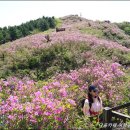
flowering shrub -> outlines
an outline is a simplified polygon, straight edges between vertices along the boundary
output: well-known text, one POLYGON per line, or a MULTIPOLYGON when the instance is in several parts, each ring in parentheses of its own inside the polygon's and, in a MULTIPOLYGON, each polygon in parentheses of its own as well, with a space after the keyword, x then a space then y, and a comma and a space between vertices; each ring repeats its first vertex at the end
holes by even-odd
POLYGON ((0 97, 0 111, 1 109, 0 113, 1 117, 3 114, 4 118, 4 126, 5 128, 18 129, 22 127, 22 129, 29 128, 35 128, 39 129, 44 128, 50 125, 51 124, 55 128, 57 128, 61 122, 62 121, 64 126, 64 121, 66 117, 66 113, 67 115, 71 109, 76 106, 76 104, 74 100, 68 95, 68 85, 62 83, 57 81, 50 83, 45 84, 47 85, 40 86, 35 82, 31 80, 29 81, 24 82, 16 79, 17 78, 12 78, 12 80, 6 81, 1 80, 0 83, 1 88, 0 97), (22 122, 23 123, 25 124, 23 126, 22 122))
POLYGON ((68 83, 72 85, 77 84, 79 87, 80 85, 80 91, 83 91, 87 89, 89 85, 94 84, 100 89, 102 94, 102 98, 103 98, 109 101, 110 104, 112 104, 115 102, 115 98, 117 102, 123 99, 123 95, 120 94, 121 89, 125 89, 124 88, 123 86, 124 82, 123 78, 125 74, 121 69, 122 68, 120 64, 116 63, 111 63, 108 61, 101 61, 91 60, 89 64, 86 66, 77 70, 72 70, 70 74, 66 73, 57 75, 57 80, 66 81, 71 81, 68 83))
MULTIPOLYGON (((91 60, 89 65, 88 65, 76 70, 73 70, 69 73, 60 74, 48 82, 35 82, 31 80, 25 78, 24 80, 19 80, 14 77, 10 78, 9 77, 7 81, 3 80, 0 81, 0 114, 3 119, 4 127, 8 129, 20 129, 18 128, 27 129, 32 128, 41 129, 52 126, 56 129, 60 127, 65 128, 77 126, 78 128, 77 120, 79 120, 77 106, 80 98, 84 96, 88 87, 88 85, 93 84, 97 85, 101 91, 101 96, 105 105, 117 105, 120 100, 124 98, 121 90, 125 90, 123 86, 124 82, 123 77, 124 77, 124 73, 120 64, 116 63, 111 63, 108 61, 101 61, 91 60), (73 125, 73 120, 75 122, 73 125), (115 101, 116 98, 116 103, 115 101)), ((90 125, 88 120, 86 120, 88 126, 90 125)))
POLYGON ((0 77, 6 77, 10 75, 15 75, 16 73, 22 76, 27 75, 34 79, 43 79, 43 78, 52 76, 55 71, 57 70, 63 72, 64 70, 69 71, 70 69, 74 69, 85 64, 87 59, 86 59, 82 57, 82 53, 86 53, 90 50, 90 55, 95 56, 100 58, 100 55, 98 57, 98 55, 104 53, 104 59, 105 58, 114 55, 118 58, 118 57, 123 61, 125 58, 129 63, 129 59, 119 55, 121 52, 125 53, 129 53, 129 49, 115 42, 104 40, 93 36, 82 34, 78 32, 72 32, 59 32, 57 33, 53 32, 50 36, 52 40, 51 42, 47 43, 44 38, 46 36, 43 34, 39 34, 28 37, 14 41, 8 46, 1 46, 0 58, 1 57, 2 57, 1 66, 2 71, 0 73, 0 77), (99 52, 98 49, 103 47, 107 52, 103 53, 103 51, 99 52), (113 53, 115 49, 120 53, 115 54, 113 53), (35 39, 36 44, 33 43, 33 39, 35 39), (37 66, 40 70, 36 70, 37 66), (47 72, 42 72, 43 70, 47 72), (109 54, 108 52, 110 52, 110 55, 109 54))

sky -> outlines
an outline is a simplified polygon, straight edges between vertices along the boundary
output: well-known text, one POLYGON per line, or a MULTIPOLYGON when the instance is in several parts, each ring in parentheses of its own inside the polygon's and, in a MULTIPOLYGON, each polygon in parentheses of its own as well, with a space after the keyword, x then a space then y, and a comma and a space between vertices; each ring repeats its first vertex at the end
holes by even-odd
POLYGON ((130 1, 0 1, 0 27, 8 26, 19 25, 30 20, 33 20, 39 18, 43 16, 47 16, 49 17, 54 16, 58 18, 61 17, 68 15, 75 14, 81 15, 83 17, 87 19, 94 20, 109 20, 112 22, 118 22, 129 21, 130 23, 130 15, 129 17, 130 9, 130 1))

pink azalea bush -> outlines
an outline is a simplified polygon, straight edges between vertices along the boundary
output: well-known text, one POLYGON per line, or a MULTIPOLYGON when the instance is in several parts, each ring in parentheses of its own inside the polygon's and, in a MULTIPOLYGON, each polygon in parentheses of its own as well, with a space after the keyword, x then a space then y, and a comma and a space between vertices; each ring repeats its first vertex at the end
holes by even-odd
POLYGON ((122 89, 124 89, 123 84, 124 84, 124 80, 123 78, 125 75, 126 74, 122 71, 123 69, 120 64, 115 62, 116 63, 112 63, 109 61, 101 61, 91 60, 89 64, 90 65, 85 65, 85 66, 77 70, 73 70, 69 73, 66 73, 57 75, 57 80, 65 81, 69 81, 69 84, 73 85, 75 84, 79 86, 80 86, 80 91, 82 92, 86 90, 87 90, 88 86, 92 84, 97 85, 100 91, 101 91, 101 95, 103 99, 107 99, 111 104, 115 103, 115 98, 117 102, 123 99, 123 95, 120 95, 121 88, 122 89), (118 98, 119 97, 121 98, 118 98))
POLYGON ((106 40, 97 38, 97 37, 89 35, 83 34, 77 31, 78 32, 72 31, 68 31, 64 32, 57 32, 59 33, 54 32, 50 34, 51 42, 49 43, 48 44, 45 38, 45 34, 43 34, 41 33, 30 36, 28 36, 24 38, 19 39, 10 43, 8 43, 5 45, 3 45, 0 47, 2 52, 5 51, 9 53, 13 53, 13 52, 22 50, 22 48, 26 48, 28 50, 33 49, 37 49, 44 48, 53 44, 58 43, 75 42, 86 42, 88 44, 96 46, 105 45, 107 47, 111 48, 115 48, 126 51, 129 51, 129 49, 121 45, 116 42, 106 40))
POLYGON ((14 129, 16 128, 20 128, 22 122, 24 122, 24 128, 28 128, 30 127, 34 128, 34 125, 38 129, 46 127, 50 124, 47 123, 50 122, 53 126, 53 127, 57 128, 58 127, 58 121, 60 124, 61 120, 63 123, 66 117, 66 113, 70 113, 68 112, 76 106, 76 105, 75 101, 68 95, 68 89, 67 91, 68 86, 65 84, 61 83, 57 81, 55 82, 49 83, 46 85, 40 86, 32 80, 24 82, 16 79, 17 78, 14 78, 10 81, 5 81, 1 80, 0 83, 1 88, 0 103, 0 115, 4 115, 5 127, 14 129), (57 123, 57 124, 54 126, 53 123, 57 123))
POLYGON ((76 70, 72 70, 68 73, 59 74, 52 79, 51 81, 47 82, 40 81, 36 82, 27 78, 20 80, 14 77, 8 78, 8 80, 0 80, 0 115, 4 117, 4 127, 13 129, 17 129, 21 127, 25 129, 32 128, 42 129, 48 127, 52 126, 56 129, 60 127, 67 128, 73 124, 72 121, 77 120, 76 116, 78 112, 77 106, 80 98, 84 96, 89 85, 93 84, 97 85, 101 92, 100 93, 104 103, 109 100, 109 105, 116 105, 123 97, 122 93, 124 82, 123 78, 125 75, 120 64, 116 63, 112 63, 109 61, 103 61, 91 60, 89 64, 84 66, 81 68, 76 70), (24 123, 24 126, 21 124, 24 123), (116 98, 116 103, 115 101, 116 98))

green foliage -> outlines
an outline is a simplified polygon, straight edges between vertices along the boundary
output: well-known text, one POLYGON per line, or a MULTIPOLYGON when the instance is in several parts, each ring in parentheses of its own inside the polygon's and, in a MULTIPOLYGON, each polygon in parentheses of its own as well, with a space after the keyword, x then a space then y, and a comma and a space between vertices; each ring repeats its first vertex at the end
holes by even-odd
POLYGON ((23 37, 22 31, 20 29, 16 28, 16 39, 18 39, 22 37, 23 37))
POLYGON ((130 63, 130 53, 123 54, 119 53, 116 53, 116 55, 119 59, 120 63, 123 65, 129 65, 130 63))
POLYGON ((103 57, 110 59, 111 59, 114 52, 114 50, 106 48, 107 47, 101 46, 99 48, 98 46, 95 50, 96 53, 98 57, 104 58, 103 57))
POLYGON ((124 22, 117 24, 119 27, 120 28, 127 34, 130 35, 130 23, 128 22, 124 22))
POLYGON ((33 79, 37 80, 41 80, 50 78, 56 74, 57 73, 55 72, 60 73, 65 71, 70 72, 70 70, 73 70, 81 67, 88 62, 88 58, 82 55, 83 53, 88 54, 85 52, 91 52, 92 56, 90 54, 90 57, 94 57, 101 60, 107 59, 111 61, 113 57, 117 57, 117 61, 122 61, 122 64, 129 64, 130 62, 130 53, 125 53, 116 49, 109 49, 103 46, 102 46, 95 48, 91 48, 91 46, 85 43, 77 43, 73 44, 72 42, 69 42, 65 44, 58 44, 60 43, 50 46, 50 47, 39 50, 33 49, 35 50, 30 50, 22 48, 18 50, 15 54, 11 55, 4 56, 4 60, 1 61, 1 66, 5 68, 4 71, 0 71, 0 77, 5 77, 11 75, 16 75, 19 77, 27 75, 33 79))
MULTIPOLYGON (((88 45, 84 43, 74 43, 76 44, 71 43, 67 43, 65 44, 57 44, 50 46, 52 47, 42 49, 41 51, 37 50, 27 50, 23 48, 19 49, 15 54, 6 56, 6 58, 10 64, 4 63, 4 60, 2 63, 6 66, 6 70, 8 70, 13 73, 9 73, 8 75, 16 75, 19 77, 26 75, 36 80, 43 79, 51 78, 57 72, 62 72, 66 71, 69 72, 69 71, 80 67, 84 64, 86 63, 86 58, 81 58, 83 52, 88 51, 92 48, 88 45)), ((0 73, 4 73, 0 76, 5 76, 4 72, 0 72, 0 73)))
POLYGON ((10 41, 11 38, 10 35, 9 31, 5 26, 2 31, 4 40, 4 43, 10 41))
POLYGON ((57 18, 55 18, 55 22, 57 27, 60 27, 62 24, 62 20, 57 18))
POLYGON ((31 34, 36 34, 42 32, 38 29, 33 29, 35 30, 31 31, 31 34))
POLYGON ((15 27, 9 27, 9 31, 11 39, 11 41, 16 40, 17 36, 16 29, 15 27))
POLYGON ((0 32, 0 44, 3 44, 4 42, 4 37, 1 29, 0 32))
POLYGON ((27 35, 36 33, 40 31, 45 31, 49 29, 50 28, 55 28, 57 24, 57 23, 54 17, 42 17, 44 18, 40 18, 35 20, 31 20, 28 22, 22 24, 18 26, 10 26, 7 28, 8 27, 0 28, 0 44, 6 43, 6 42, 15 40, 20 38, 23 37, 27 36, 27 35))
POLYGON ((101 59, 102 57, 102 59, 106 58, 104 59, 108 58, 106 59, 110 60, 113 58, 111 57, 116 57, 117 58, 117 62, 118 62, 123 65, 127 65, 130 64, 130 53, 129 52, 125 52, 115 49, 117 48, 113 49, 109 49, 103 46, 101 46, 97 48, 93 51, 95 51, 97 56, 101 59))
POLYGON ((61 70, 65 71, 63 70, 68 71, 70 71, 68 70, 74 69, 78 67, 75 57, 70 51, 65 51, 67 52, 62 53, 60 58, 61 58, 60 66, 61 70))
POLYGON ((30 34, 29 29, 24 25, 26 24, 23 24, 19 27, 24 37, 25 36, 26 36, 30 34))
POLYGON ((37 57, 34 57, 30 58, 28 62, 30 70, 31 69, 38 67, 39 67, 39 59, 37 57))
POLYGON ((130 24, 129 26, 124 28, 125 33, 129 35, 130 35, 130 24))
POLYGON ((49 25, 46 20, 42 19, 40 20, 39 20, 37 25, 39 30, 44 31, 49 29, 49 25))
POLYGON ((50 29, 51 28, 55 28, 56 24, 55 18, 53 16, 52 18, 48 18, 48 20, 47 20, 49 24, 50 29))
POLYGON ((84 33, 97 36, 97 37, 102 38, 103 36, 103 31, 102 30, 89 27, 85 28, 81 28, 80 30, 83 34, 84 33))

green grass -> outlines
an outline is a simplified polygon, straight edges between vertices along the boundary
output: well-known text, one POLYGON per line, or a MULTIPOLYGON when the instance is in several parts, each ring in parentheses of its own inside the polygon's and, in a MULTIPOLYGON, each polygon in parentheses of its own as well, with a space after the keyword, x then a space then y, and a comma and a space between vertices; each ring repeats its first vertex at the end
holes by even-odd
POLYGON ((89 27, 85 28, 82 28, 80 31, 83 33, 93 35, 97 37, 102 38, 104 33, 103 32, 102 30, 96 29, 89 27))
POLYGON ((61 27, 62 23, 62 20, 58 18, 54 18, 56 19, 56 27, 61 27))
POLYGON ((49 29, 45 31, 41 31, 37 29, 36 29, 32 31, 31 34, 32 35, 40 33, 45 34, 50 34, 56 30, 54 29, 49 29))
POLYGON ((41 33, 45 34, 50 34, 56 30, 54 29, 50 29, 41 33))
POLYGON ((42 32, 38 29, 33 29, 35 30, 31 31, 31 35, 36 34, 42 32))

